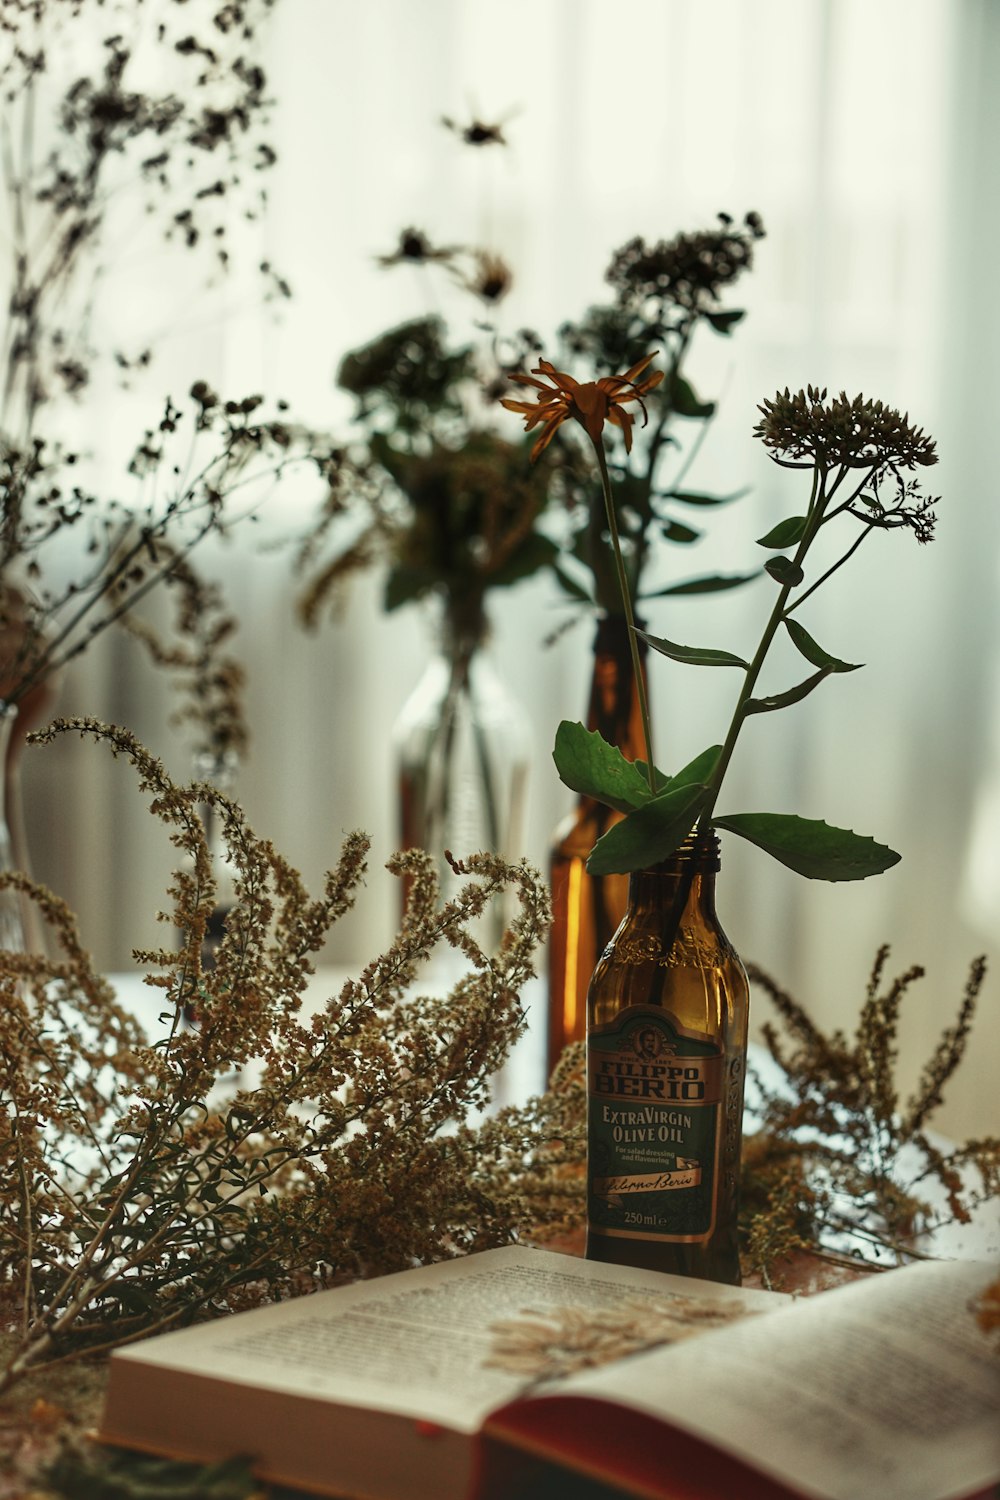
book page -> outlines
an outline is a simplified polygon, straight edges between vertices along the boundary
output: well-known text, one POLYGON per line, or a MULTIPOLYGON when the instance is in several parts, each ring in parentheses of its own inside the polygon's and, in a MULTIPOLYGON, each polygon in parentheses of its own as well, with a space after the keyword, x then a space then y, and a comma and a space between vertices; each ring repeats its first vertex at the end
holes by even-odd
POLYGON ((463 1432, 475 1432, 489 1411, 517 1396, 524 1377, 487 1365, 493 1346, 492 1324, 531 1311, 562 1307, 607 1308, 626 1298, 708 1297, 771 1309, 786 1300, 774 1294, 747 1292, 630 1268, 605 1266, 560 1254, 522 1247, 507 1247, 391 1276, 354 1284, 170 1334, 119 1352, 114 1359, 153 1363, 216 1378, 392 1412, 442 1424, 463 1432))
POLYGON ((573 1377, 559 1392, 585 1393, 650 1412, 711 1441, 777 1479, 821 1500, 938 1500, 968 1494, 1000 1476, 1000 1357, 976 1323, 970 1306, 998 1269, 970 1262, 931 1262, 870 1276, 863 1281, 780 1309, 765 1319, 749 1319, 687 1343, 634 1356, 621 1364, 573 1377))

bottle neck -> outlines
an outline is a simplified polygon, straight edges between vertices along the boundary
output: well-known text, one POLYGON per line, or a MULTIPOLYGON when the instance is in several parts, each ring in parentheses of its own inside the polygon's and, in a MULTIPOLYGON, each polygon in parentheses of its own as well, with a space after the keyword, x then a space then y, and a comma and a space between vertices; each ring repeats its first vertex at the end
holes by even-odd
MULTIPOLYGON (((588 729, 598 732, 609 743, 617 746, 629 760, 645 759, 645 749, 639 696, 632 665, 627 623, 621 615, 610 615, 599 620, 594 643, 594 662, 587 723, 588 729)), ((640 653, 644 682, 647 647, 640 641, 640 653)))
POLYGON ((697 910, 703 917, 714 917, 716 875, 720 867, 719 842, 716 833, 694 830, 668 859, 654 866, 630 873, 628 907, 630 915, 646 911, 662 911, 667 907, 675 909, 679 919, 697 910))

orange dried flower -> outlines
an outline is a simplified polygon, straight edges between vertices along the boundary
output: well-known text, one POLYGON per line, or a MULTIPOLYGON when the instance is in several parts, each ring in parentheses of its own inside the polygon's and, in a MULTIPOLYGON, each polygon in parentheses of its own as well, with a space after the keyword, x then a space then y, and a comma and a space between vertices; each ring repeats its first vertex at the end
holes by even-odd
POLYGON ((624 409, 623 403, 637 400, 646 416, 642 397, 662 381, 664 372, 656 371, 642 380, 638 379, 656 356, 656 350, 635 364, 623 375, 604 377, 592 382, 579 383, 567 373, 558 370, 548 361, 542 359, 530 375, 514 371, 509 378, 515 382, 536 387, 538 392, 534 402, 503 398, 501 405, 524 416, 526 432, 542 422, 542 430, 531 452, 532 462, 540 455, 563 422, 571 418, 581 423, 594 443, 599 443, 605 422, 609 421, 622 430, 627 452, 631 447, 634 415, 624 409))

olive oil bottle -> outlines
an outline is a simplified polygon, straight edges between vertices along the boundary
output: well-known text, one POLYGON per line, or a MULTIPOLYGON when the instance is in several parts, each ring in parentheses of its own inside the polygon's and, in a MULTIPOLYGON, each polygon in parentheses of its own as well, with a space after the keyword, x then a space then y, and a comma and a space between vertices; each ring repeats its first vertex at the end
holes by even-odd
POLYGON ((714 889, 720 849, 715 834, 694 832, 668 861, 630 876, 627 913, 594 970, 588 994, 587 1076, 588 1098, 588 1259, 635 1265, 732 1284, 740 1282, 737 1224, 740 1153, 750 988, 744 968, 716 918, 714 889))

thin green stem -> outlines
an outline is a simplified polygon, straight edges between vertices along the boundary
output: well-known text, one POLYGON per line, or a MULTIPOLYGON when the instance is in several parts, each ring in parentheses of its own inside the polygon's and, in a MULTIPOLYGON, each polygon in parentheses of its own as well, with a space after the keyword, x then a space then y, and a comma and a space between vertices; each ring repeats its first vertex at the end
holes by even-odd
POLYGON ((653 760, 650 722, 647 697, 638 646, 631 598, 618 530, 614 502, 602 440, 591 438, 598 461, 609 531, 611 537, 623 608, 628 628, 629 645, 640 710, 646 758, 647 774, 651 793, 655 796, 657 791, 655 770, 653 760))
POLYGON ((867 536, 871 535, 876 527, 869 525, 863 530, 844 554, 804 592, 786 612, 789 615, 803 603, 846 562, 858 549, 867 536))
MULTIPOLYGON (((708 793, 699 818, 699 827, 709 828, 721 785, 733 755, 738 737, 747 715, 746 710, 774 637, 785 615, 788 598, 795 584, 789 582, 782 585, 753 659, 747 669, 721 753, 708 783, 708 793)), ((793 560, 793 566, 800 566, 822 522, 827 497, 825 489, 825 472, 815 467, 807 515, 808 521, 793 560)))

